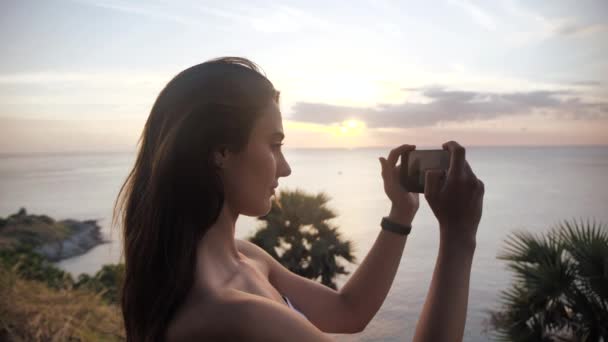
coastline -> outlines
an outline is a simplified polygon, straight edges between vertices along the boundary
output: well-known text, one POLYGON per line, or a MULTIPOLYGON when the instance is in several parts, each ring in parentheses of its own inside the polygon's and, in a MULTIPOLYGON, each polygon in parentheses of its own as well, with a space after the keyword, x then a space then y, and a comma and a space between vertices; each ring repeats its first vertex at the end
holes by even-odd
POLYGON ((101 233, 101 227, 97 224, 97 220, 91 220, 79 221, 71 219, 66 219, 59 222, 71 228, 71 234, 63 240, 57 241, 49 241, 35 248, 34 251, 42 255, 51 262, 56 262, 82 255, 99 245, 110 242, 104 239, 101 233))
POLYGON ((33 215, 26 212, 25 208, 21 208, 18 212, 5 218, 0 218, 0 250, 30 250, 40 255, 50 262, 57 262, 82 255, 99 245, 110 242, 103 238, 98 220, 86 220, 80 221, 72 219, 67 219, 56 221, 47 215, 33 215))

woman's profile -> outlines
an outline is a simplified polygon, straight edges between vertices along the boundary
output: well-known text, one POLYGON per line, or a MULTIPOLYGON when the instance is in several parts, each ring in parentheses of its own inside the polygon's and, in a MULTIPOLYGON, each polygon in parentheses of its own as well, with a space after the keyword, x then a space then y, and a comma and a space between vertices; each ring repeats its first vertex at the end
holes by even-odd
MULTIPOLYGON (((378 235, 372 248, 341 289, 335 290, 292 273, 256 245, 235 238, 235 224, 239 215, 262 216, 270 211, 274 191, 282 178, 290 175, 291 169, 281 150, 284 135, 278 92, 255 64, 244 58, 226 57, 199 64, 182 71, 167 84, 156 99, 141 136, 135 164, 120 192, 114 214, 123 227, 125 271, 121 306, 128 341, 331 341, 330 333, 354 333, 362 331, 380 308, 393 282, 419 202, 419 194, 408 192, 399 185, 397 159, 402 152, 415 149, 415 145, 400 145, 379 161, 385 192, 392 205, 390 212, 378 214, 378 235)), ((447 173, 431 170, 426 173, 424 195, 438 220, 440 232, 439 253, 428 295, 416 328, 414 341, 455 341, 463 339, 471 264, 475 248, 475 238, 482 211, 484 185, 474 174, 465 158, 465 149, 451 140, 442 147, 450 151, 452 163, 447 173)))

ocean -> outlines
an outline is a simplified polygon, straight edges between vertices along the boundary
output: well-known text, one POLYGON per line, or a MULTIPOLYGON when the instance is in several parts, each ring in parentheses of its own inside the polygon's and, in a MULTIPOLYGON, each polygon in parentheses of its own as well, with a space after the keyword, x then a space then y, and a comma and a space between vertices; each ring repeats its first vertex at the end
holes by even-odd
MULTIPOLYGON (((541 234, 566 219, 589 219, 608 224, 608 146, 571 146, 567 147, 468 147, 467 158, 476 175, 486 183, 483 214, 478 230, 476 251, 472 270, 465 341, 485 341, 490 338, 486 333, 487 310, 497 308, 499 292, 510 285, 511 276, 504 264, 496 258, 509 234, 520 229, 541 234)), ((0 155, 0 216, 5 217, 25 207, 30 214, 46 214, 56 219, 98 219, 108 243, 96 247, 84 255, 59 262, 58 266, 76 275, 83 272, 94 273, 104 264, 118 262, 121 254, 120 231, 110 229, 112 208, 119 189, 134 161, 134 153, 68 153, 50 154, 0 155)), ((360 149, 284 149, 292 170, 290 177, 280 179, 279 190, 299 188, 310 193, 325 192, 331 199, 328 204, 338 215, 333 221, 345 238, 353 241, 358 262, 362 261, 378 235, 381 217, 388 214, 390 203, 383 190, 378 157, 387 155, 390 148, 368 148, 360 149)), ((383 306, 364 332, 353 335, 335 335, 338 341, 410 341, 430 283, 438 247, 438 225, 422 194, 420 208, 414 222, 395 281, 383 306)), ((255 218, 241 216, 237 222, 236 238, 245 238, 254 232, 259 223, 255 218)), ((337 282, 340 287, 349 277, 343 277, 337 282)))

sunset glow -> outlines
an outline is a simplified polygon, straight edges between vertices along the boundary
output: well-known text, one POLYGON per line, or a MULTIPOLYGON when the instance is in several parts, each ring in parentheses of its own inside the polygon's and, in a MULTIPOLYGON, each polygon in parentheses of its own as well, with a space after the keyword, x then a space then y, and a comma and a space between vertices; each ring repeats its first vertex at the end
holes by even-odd
POLYGON ((158 1, 92 0, 36 2, 26 0, 1 4, 0 42, 9 48, 0 57, 0 153, 63 151, 133 150, 156 97, 171 78, 185 68, 219 56, 243 56, 259 64, 281 94, 281 109, 288 138, 286 147, 335 147, 394 146, 405 141, 436 145, 448 140, 457 140, 466 145, 567 145, 608 144, 608 40, 607 1, 574 2, 476 1, 443 1, 421 4, 384 1, 359 3, 355 6, 331 5, 313 1, 278 5, 274 3, 253 4, 242 0, 203 4, 187 0, 174 5, 158 1), (32 45, 42 41, 41 55, 32 55, 32 45))
POLYGON ((340 124, 335 126, 336 128, 335 134, 339 136, 356 136, 361 134, 365 129, 365 123, 357 120, 352 119, 344 121, 340 124))

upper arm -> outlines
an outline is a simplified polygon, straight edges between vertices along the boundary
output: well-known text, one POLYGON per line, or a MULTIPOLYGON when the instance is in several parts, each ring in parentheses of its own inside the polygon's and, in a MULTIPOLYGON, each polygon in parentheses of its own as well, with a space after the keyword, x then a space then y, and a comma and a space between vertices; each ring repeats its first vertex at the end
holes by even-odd
POLYGON ((289 298, 293 305, 307 317, 309 321, 322 331, 332 333, 353 333, 361 331, 364 323, 355 321, 347 302, 339 292, 317 282, 298 275, 287 269, 260 247, 248 241, 241 240, 238 244, 240 248, 264 262, 268 267, 268 276, 271 283, 279 292, 289 298))
POLYGON ((241 305, 241 309, 236 311, 236 318, 234 315, 235 309, 230 312, 231 316, 236 320, 242 320, 243 323, 234 322, 239 327, 238 340, 259 341, 299 341, 304 342, 313 341, 328 342, 333 340, 308 321, 287 307, 266 299, 252 298, 245 303, 241 305))
POLYGON ((268 299, 234 290, 229 299, 222 300, 211 308, 195 310, 182 319, 181 327, 176 326, 166 339, 173 342, 184 341, 205 340, 222 341, 285 341, 306 342, 313 341, 328 342, 333 341, 330 336, 326 335, 305 319, 286 307, 268 299))

